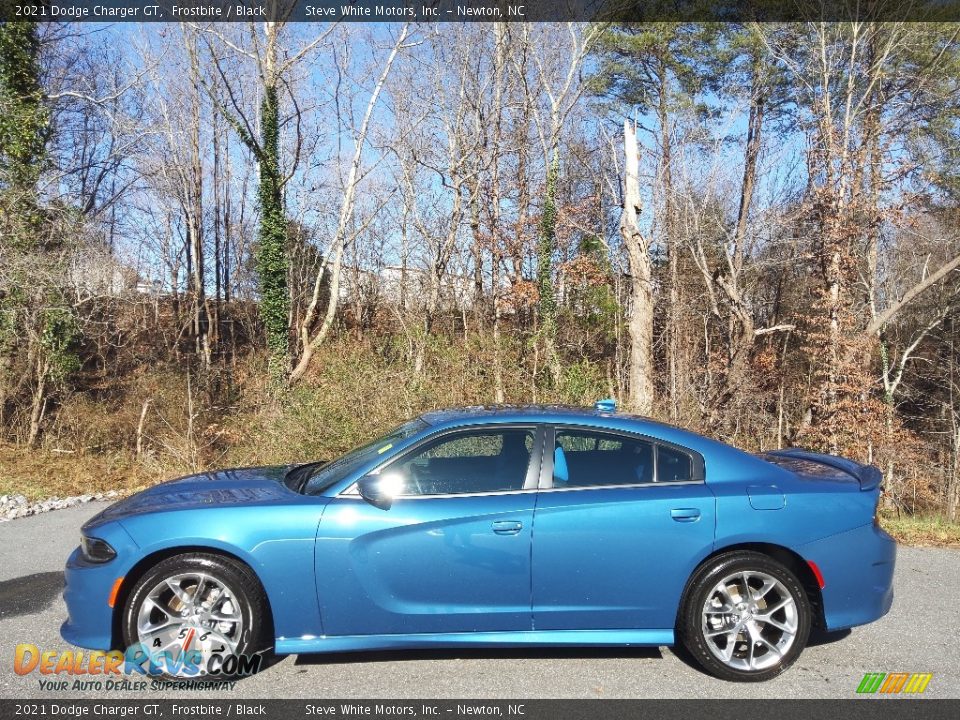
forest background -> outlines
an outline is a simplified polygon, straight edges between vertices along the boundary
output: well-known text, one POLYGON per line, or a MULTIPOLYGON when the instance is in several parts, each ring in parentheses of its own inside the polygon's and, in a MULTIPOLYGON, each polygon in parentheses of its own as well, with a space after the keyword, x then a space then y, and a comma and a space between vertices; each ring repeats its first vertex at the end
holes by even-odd
POLYGON ((879 22, 784 24, 296 24, 72 24, 5 22, 0 26, 0 492, 30 499, 139 488, 170 476, 220 466, 331 458, 412 415, 440 406, 526 402, 587 404, 612 395, 622 408, 701 432, 753 451, 796 445, 868 461, 883 469, 886 522, 904 539, 960 542, 960 97, 960 24, 879 22))

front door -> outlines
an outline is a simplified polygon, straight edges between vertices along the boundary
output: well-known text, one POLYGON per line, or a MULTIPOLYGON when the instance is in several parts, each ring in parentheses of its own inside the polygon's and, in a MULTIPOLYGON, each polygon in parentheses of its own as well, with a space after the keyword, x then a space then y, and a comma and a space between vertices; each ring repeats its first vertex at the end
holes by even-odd
POLYGON ((399 634, 529 630, 531 626, 530 587, 530 543, 540 455, 535 427, 493 427, 453 431, 430 438, 375 472, 395 485, 396 497, 387 510, 375 507, 349 491, 337 497, 326 507, 319 527, 316 554, 317 586, 325 635, 399 634))

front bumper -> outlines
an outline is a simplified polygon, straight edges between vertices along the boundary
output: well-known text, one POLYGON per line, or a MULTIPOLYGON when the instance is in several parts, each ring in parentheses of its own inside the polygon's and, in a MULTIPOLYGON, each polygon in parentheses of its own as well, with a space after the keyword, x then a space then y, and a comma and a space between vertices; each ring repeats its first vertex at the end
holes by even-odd
POLYGON ((60 632, 63 639, 72 644, 83 648, 106 651, 112 649, 114 609, 109 606, 110 594, 117 579, 126 576, 140 553, 137 545, 119 524, 113 523, 109 525, 97 527, 91 534, 108 542, 117 553, 117 557, 106 563, 92 563, 84 559, 79 547, 72 552, 67 561, 64 573, 65 584, 63 596, 68 612, 68 619, 61 625, 60 632))
POLYGON ((841 630, 875 621, 884 616, 891 608, 894 595, 893 582, 896 554, 896 542, 880 528, 870 524, 801 546, 799 550, 803 557, 816 563, 823 575, 825 585, 822 591, 824 617, 828 631, 841 630))
POLYGON ((65 587, 63 595, 68 611, 68 618, 61 626, 60 633, 64 640, 79 647, 106 651, 111 649, 113 609, 108 606, 109 594, 117 576, 113 561, 99 566, 85 562, 78 547, 69 557, 65 570, 65 587))

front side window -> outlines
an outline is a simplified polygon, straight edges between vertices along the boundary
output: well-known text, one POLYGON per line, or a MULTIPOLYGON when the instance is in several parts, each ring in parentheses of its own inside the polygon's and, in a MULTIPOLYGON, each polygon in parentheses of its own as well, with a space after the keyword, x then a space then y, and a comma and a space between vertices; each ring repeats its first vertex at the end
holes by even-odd
POLYGON ((438 495, 493 492, 523 489, 534 445, 534 433, 532 429, 485 429, 447 435, 414 451, 380 471, 381 477, 388 477, 399 488, 398 495, 438 495))

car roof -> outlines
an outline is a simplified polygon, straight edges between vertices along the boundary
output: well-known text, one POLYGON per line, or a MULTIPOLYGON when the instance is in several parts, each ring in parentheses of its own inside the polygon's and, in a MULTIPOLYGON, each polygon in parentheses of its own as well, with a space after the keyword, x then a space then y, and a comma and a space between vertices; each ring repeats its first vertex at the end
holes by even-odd
POLYGON ((499 419, 508 418, 514 420, 542 420, 546 417, 580 418, 609 416, 613 413, 599 411, 593 408, 554 404, 491 404, 438 409, 421 414, 422 419, 432 425, 442 424, 459 420, 474 420, 492 417, 499 419))
POLYGON ((686 432, 681 428, 643 416, 616 411, 601 410, 596 408, 557 404, 491 404, 459 407, 434 410, 421 414, 420 419, 433 426, 483 422, 489 420, 500 422, 539 422, 576 423, 604 425, 621 421, 632 421, 650 427, 656 426, 665 430, 676 430, 686 432))

